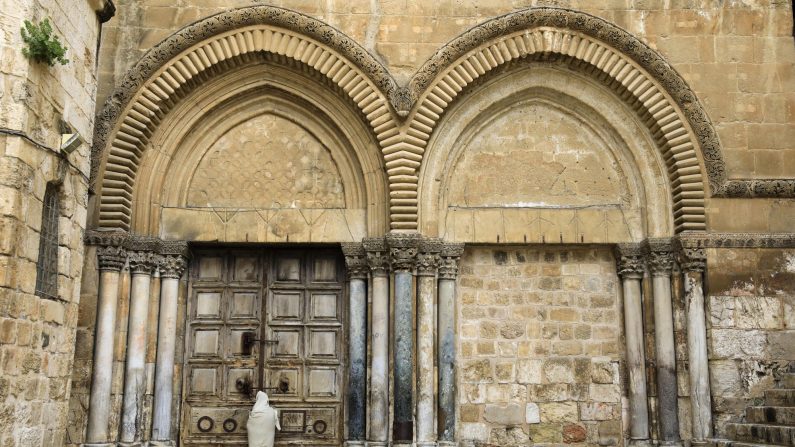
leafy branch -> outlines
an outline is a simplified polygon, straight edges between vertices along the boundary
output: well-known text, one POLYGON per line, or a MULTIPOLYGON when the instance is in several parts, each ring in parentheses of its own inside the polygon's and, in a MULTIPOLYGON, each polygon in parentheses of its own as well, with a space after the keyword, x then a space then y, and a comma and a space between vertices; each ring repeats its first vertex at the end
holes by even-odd
POLYGON ((25 26, 21 30, 22 39, 26 43, 26 47, 22 49, 23 55, 33 61, 46 63, 50 66, 54 66, 56 62, 65 65, 70 61, 64 57, 67 50, 61 43, 57 35, 53 35, 53 30, 47 17, 37 25, 27 20, 23 21, 25 26))

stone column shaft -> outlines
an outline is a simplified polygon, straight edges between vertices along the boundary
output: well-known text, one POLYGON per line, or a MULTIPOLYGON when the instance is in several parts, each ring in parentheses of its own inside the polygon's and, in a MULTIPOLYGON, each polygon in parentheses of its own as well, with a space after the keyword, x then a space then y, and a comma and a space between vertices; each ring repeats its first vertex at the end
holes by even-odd
POLYGON ((176 445, 172 436, 172 409, 176 344, 178 339, 177 334, 178 303, 179 297, 179 280, 187 265, 187 257, 173 252, 187 253, 187 247, 184 243, 168 242, 168 246, 171 250, 162 257, 160 265, 161 277, 161 287, 156 358, 154 402, 153 407, 151 445, 176 445))
POLYGON ((647 402, 647 395, 643 333, 641 281, 644 269, 643 253, 641 247, 636 244, 619 244, 617 255, 618 261, 618 274, 622 278, 628 377, 629 375, 630 429, 630 444, 637 445, 647 444, 649 439, 649 416, 647 402))
POLYGON ((678 389, 677 384, 673 318, 671 288, 671 273, 673 265, 673 247, 671 239, 653 239, 649 241, 651 250, 650 267, 653 277, 652 282, 653 290, 656 366, 660 430, 659 435, 662 443, 666 445, 681 445, 679 433, 678 408, 678 389))
POLYGON ((366 252, 367 259, 371 272, 371 293, 372 297, 371 314, 370 348, 371 352, 370 377, 368 410, 369 420, 369 432, 368 439, 370 445, 386 445, 388 438, 389 400, 389 361, 388 357, 389 345, 389 281, 388 277, 389 265, 388 250, 382 238, 366 238, 363 242, 366 252))
POLYGON ((394 414, 393 441, 398 442, 405 441, 412 442, 414 437, 413 399, 414 377, 414 311, 413 270, 419 242, 419 235, 415 233, 391 233, 386 236, 390 251, 391 263, 394 273, 394 307, 395 311, 394 320, 394 414))
POLYGON ((458 263, 464 248, 464 244, 447 243, 442 246, 439 271, 437 315, 438 321, 437 333, 438 343, 437 351, 438 371, 438 391, 437 428, 439 435, 439 444, 455 444, 456 404, 456 391, 455 368, 456 358, 455 297, 456 278, 458 271, 458 263))
POLYGON ((684 284, 687 313, 688 358, 689 362, 690 395, 691 401, 693 444, 704 445, 712 436, 712 424, 711 401, 708 364, 707 337, 705 307, 702 275, 706 265, 706 257, 703 248, 682 248, 682 269, 684 273, 684 284))
POLYGON ((124 388, 120 434, 121 443, 130 443, 141 441, 143 433, 143 404, 146 387, 145 357, 146 353, 148 315, 152 275, 156 266, 155 253, 159 248, 157 239, 138 237, 131 237, 127 242, 129 253, 129 260, 131 276, 130 297, 125 365, 124 388))
POLYGON ((349 361, 347 394, 348 400, 348 434, 347 445, 364 445, 366 430, 366 365, 367 345, 366 341, 367 329, 367 298, 366 281, 369 269, 366 260, 363 245, 356 243, 343 243, 342 248, 345 258, 349 283, 349 325, 348 356, 349 361))
POLYGON ((434 359, 434 337, 435 331, 434 308, 437 282, 436 275, 442 243, 440 239, 431 238, 420 241, 417 263, 418 286, 417 299, 417 363, 416 367, 417 381, 416 426, 416 439, 418 447, 436 445, 434 388, 435 384, 434 359))
POLYGON ((97 246, 98 265, 100 272, 98 290, 98 297, 92 378, 86 436, 86 444, 91 445, 105 445, 110 442, 108 428, 111 406, 110 399, 112 380, 114 337, 116 330, 116 320, 118 304, 119 281, 120 271, 126 260, 126 251, 119 245, 97 246))

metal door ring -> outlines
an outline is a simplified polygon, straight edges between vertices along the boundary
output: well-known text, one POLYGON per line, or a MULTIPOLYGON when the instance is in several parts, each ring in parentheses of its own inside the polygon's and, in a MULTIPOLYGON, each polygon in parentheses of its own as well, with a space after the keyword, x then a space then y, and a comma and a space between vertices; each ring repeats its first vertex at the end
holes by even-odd
POLYGON ((223 429, 227 432, 231 432, 235 431, 238 425, 237 421, 233 418, 229 418, 223 421, 223 429))
POLYGON ((326 422, 322 420, 316 420, 313 425, 313 429, 316 434, 322 434, 326 432, 327 426, 326 422))
POLYGON ((201 416, 197 422, 197 426, 198 430, 204 433, 211 431, 214 427, 214 423, 213 419, 208 416, 201 416))

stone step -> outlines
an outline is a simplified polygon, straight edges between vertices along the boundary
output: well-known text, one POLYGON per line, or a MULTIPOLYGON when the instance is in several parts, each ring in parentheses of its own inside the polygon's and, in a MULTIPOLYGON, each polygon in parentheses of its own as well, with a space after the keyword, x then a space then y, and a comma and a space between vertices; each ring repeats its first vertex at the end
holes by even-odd
POLYGON ((774 444, 765 444, 749 442, 738 441, 734 441, 723 439, 715 439, 708 442, 707 445, 709 447, 786 447, 774 444))
POLYGON ((795 426, 795 407, 759 406, 761 407, 748 407, 746 411, 746 419, 748 423, 783 425, 795 426))
POLYGON ((795 389, 795 373, 787 373, 785 374, 784 374, 780 382, 779 387, 783 389, 795 389))
POLYGON ((737 441, 743 442, 773 444, 788 446, 795 446, 795 427, 779 425, 747 424, 748 423, 731 423, 726 426, 730 438, 737 441))
POLYGON ((769 406, 776 406, 795 407, 795 389, 773 389, 765 391, 765 404, 769 406))
POLYGON ((785 447, 774 444, 764 444, 744 442, 730 441, 728 445, 725 447, 785 447))

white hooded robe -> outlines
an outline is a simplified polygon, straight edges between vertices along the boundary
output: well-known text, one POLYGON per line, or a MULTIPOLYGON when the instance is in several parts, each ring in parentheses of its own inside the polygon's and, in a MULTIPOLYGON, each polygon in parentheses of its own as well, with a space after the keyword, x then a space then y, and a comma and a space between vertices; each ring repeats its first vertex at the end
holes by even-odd
POLYGON ((274 443, 275 431, 281 429, 279 424, 278 411, 269 405, 269 399, 266 393, 258 391, 256 402, 251 411, 247 422, 248 442, 250 447, 273 447, 274 443))

